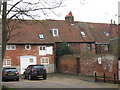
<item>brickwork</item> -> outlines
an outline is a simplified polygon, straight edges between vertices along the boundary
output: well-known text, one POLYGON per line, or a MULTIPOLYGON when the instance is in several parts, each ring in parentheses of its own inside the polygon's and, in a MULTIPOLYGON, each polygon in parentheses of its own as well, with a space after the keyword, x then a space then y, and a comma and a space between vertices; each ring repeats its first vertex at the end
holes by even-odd
MULTIPOLYGON (((37 64, 40 64, 40 57, 49 57, 50 62, 48 63, 50 64, 54 64, 54 52, 53 55, 45 55, 43 56, 39 55, 39 46, 40 46, 42 45, 31 45, 31 49, 30 50, 26 50, 25 47, 25 45, 16 45, 16 50, 6 50, 5 56, 4 59, 11 59, 12 60, 11 63, 12 61, 12 66, 20 66, 20 56, 26 56, 24 55, 29 56, 29 55, 32 56, 36 56, 37 58, 37 64)), ((47 46, 48 45, 44 45, 42 46, 47 46)))
MULTIPOLYGON (((88 58, 80 58, 80 73, 78 74, 89 75, 94 76, 96 71, 97 75, 98 75, 102 76, 104 72, 105 73, 106 73, 107 76, 113 77, 115 72, 118 77, 118 65, 117 58, 116 58, 113 56, 102 56, 102 60, 100 65, 98 62, 98 57, 88 58)), ((77 64, 76 57, 68 56, 63 56, 59 61, 59 68, 61 69, 59 69, 61 73, 65 73, 76 74, 77 72, 77 64)))
POLYGON ((76 60, 74 60, 71 58, 66 58, 62 57, 59 62, 59 70, 61 73, 65 73, 76 74, 76 60))
MULTIPOLYGON (((75 51, 79 52, 83 51, 87 51, 88 49, 87 50, 87 45, 90 45, 90 44, 86 43, 71 43, 71 47, 74 48, 75 51)), ((91 44, 91 49, 91 51, 94 55, 95 53, 95 44, 91 44)))

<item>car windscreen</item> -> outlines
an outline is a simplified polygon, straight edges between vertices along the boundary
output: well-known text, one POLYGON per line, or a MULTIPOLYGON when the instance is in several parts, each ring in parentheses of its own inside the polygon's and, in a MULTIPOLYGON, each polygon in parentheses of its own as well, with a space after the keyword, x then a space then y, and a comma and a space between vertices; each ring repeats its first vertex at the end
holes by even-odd
POLYGON ((4 72, 16 72, 17 70, 13 68, 14 69, 4 69, 4 72))
POLYGON ((33 66, 33 69, 43 68, 44 69, 46 67, 42 66, 33 66))

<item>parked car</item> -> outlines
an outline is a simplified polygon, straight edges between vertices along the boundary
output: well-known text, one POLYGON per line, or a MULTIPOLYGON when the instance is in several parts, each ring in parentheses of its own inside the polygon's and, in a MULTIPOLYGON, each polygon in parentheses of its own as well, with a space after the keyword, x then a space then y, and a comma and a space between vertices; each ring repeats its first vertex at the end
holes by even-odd
POLYGON ((45 79, 47 78, 47 75, 46 70, 44 66, 45 65, 39 65, 41 64, 37 65, 30 65, 26 68, 28 69, 25 69, 24 74, 23 72, 25 80, 27 77, 29 80, 42 78, 45 79))
POLYGON ((3 68, 2 73, 2 81, 14 80, 19 81, 19 74, 16 68, 3 68))

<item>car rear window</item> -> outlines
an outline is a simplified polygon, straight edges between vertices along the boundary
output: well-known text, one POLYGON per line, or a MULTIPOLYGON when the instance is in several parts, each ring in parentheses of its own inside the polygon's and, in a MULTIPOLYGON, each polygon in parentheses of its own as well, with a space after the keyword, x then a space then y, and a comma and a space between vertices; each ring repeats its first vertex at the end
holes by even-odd
POLYGON ((44 69, 46 67, 42 66, 33 66, 33 69, 43 68, 44 69))
POLYGON ((14 69, 4 69, 4 72, 10 72, 8 71, 16 72, 17 70, 13 68, 14 69))

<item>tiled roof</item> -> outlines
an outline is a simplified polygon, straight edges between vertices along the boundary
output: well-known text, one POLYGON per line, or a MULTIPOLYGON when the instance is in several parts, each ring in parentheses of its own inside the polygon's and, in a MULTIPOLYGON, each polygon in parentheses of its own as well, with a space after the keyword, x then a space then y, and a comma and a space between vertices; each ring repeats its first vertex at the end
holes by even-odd
MULTIPOLYGON (((67 22, 63 21, 51 20, 39 21, 35 22, 28 20, 21 23, 18 23, 14 28, 11 33, 10 40, 9 39, 8 43, 48 43, 63 42, 63 41, 66 42, 84 42, 84 41, 81 36, 80 33, 80 31, 73 26, 68 24, 67 22), (50 30, 50 29, 54 29, 52 28, 57 29, 58 29, 59 35, 55 37, 52 34, 50 30), (39 39, 38 34, 43 34, 45 38, 44 40, 40 40, 40 37, 39 39)), ((91 42, 90 40, 86 40, 86 42, 91 42)))
MULTIPOLYGON (((105 35, 105 32, 109 32, 110 28, 109 24, 96 23, 80 22, 74 22, 74 24, 71 24, 63 20, 42 20, 34 21, 34 22, 31 20, 24 20, 26 21, 17 22, 16 26, 13 29, 10 35, 11 35, 9 40, 8 43, 25 44, 25 43, 36 44, 40 44, 60 42, 93 42, 104 43, 108 43, 110 37, 105 35), (50 30, 50 29, 58 29, 59 35, 55 37, 52 34, 50 30), (38 35, 39 34, 43 34, 45 38, 46 39, 41 40, 38 35), (85 33, 85 37, 83 37, 81 33, 83 31, 85 33)), ((12 26, 13 21, 10 25, 12 26)))

